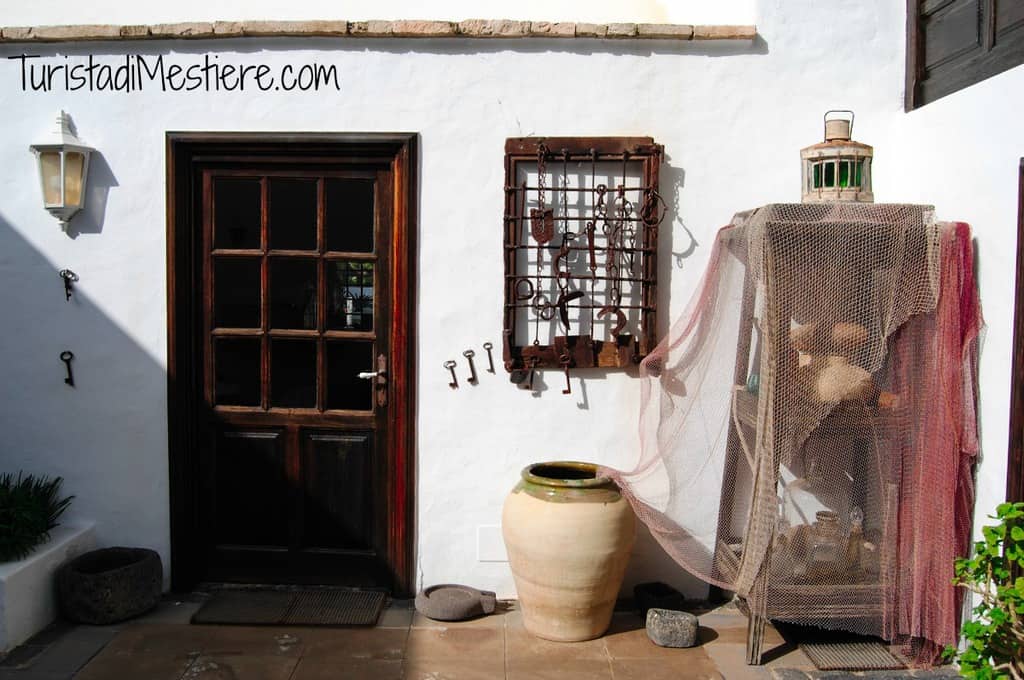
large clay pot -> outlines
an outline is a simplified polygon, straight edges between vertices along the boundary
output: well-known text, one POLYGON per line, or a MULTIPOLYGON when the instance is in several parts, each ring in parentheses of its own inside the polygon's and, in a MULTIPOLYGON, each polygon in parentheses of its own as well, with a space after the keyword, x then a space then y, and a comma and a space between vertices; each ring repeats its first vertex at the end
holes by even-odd
POLYGON ((526 629, 538 637, 558 641, 583 641, 601 636, 608 628, 634 539, 635 521, 632 510, 611 479, 596 476, 596 465, 576 462, 550 462, 531 465, 523 470, 522 479, 506 499, 503 512, 503 533, 526 629))

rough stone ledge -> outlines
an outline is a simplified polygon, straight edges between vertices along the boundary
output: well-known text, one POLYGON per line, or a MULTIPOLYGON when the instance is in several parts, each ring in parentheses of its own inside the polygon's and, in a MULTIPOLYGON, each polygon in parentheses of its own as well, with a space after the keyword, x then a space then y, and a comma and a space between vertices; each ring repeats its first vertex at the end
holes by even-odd
POLYGON ((93 41, 157 39, 195 39, 255 37, 438 38, 503 39, 529 38, 570 39, 579 38, 688 41, 695 40, 753 40, 758 36, 754 25, 701 25, 629 23, 596 24, 588 23, 470 19, 458 22, 432 20, 360 21, 352 22, 340 20, 300 21, 227 21, 170 23, 146 25, 79 25, 0 27, 0 43, 93 41))

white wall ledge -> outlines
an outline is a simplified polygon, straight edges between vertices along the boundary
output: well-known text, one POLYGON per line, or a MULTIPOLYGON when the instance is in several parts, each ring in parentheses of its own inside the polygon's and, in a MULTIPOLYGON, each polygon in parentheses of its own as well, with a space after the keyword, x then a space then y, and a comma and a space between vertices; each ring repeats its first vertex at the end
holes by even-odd
POLYGON ((54 581, 55 572, 65 562, 91 549, 95 544, 94 523, 89 522, 74 526, 61 525, 50 532, 50 539, 35 549, 29 556, 21 560, 0 563, 0 655, 24 642, 55 620, 58 613, 54 581))
POLYGON ((695 40, 753 40, 758 36, 754 25, 706 25, 635 23, 586 23, 470 19, 458 22, 429 20, 367 21, 235 21, 191 22, 143 25, 90 24, 46 26, 0 27, 0 43, 143 40, 164 39, 208 39, 254 37, 321 37, 426 39, 439 38, 494 39, 538 38, 559 39, 620 39, 690 41, 695 40))

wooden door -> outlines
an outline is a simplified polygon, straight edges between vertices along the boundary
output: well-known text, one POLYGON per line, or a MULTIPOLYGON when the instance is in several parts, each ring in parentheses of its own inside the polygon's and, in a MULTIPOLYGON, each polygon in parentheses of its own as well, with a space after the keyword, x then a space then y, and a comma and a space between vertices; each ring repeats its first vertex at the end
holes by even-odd
POLYGON ((195 318, 187 344, 192 348, 195 380, 190 489, 195 512, 194 535, 185 539, 193 580, 238 582, 336 584, 409 590, 410 551, 408 438, 395 436, 410 429, 409 286, 407 215, 395 192, 408 182, 394 156, 375 159, 345 153, 329 158, 317 155, 213 157, 193 160, 191 174, 195 318))

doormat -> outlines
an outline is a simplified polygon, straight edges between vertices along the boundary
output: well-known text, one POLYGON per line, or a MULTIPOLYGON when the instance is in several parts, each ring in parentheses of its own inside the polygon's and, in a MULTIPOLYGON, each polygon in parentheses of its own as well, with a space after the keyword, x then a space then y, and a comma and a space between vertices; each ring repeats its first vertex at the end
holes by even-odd
POLYGON ((219 590, 191 617, 191 623, 197 624, 315 626, 372 626, 376 624, 385 603, 385 593, 376 591, 331 589, 286 591, 276 590, 219 590))
POLYGON ((897 670, 906 668, 905 664, 892 654, 884 643, 876 641, 805 641, 799 643, 799 647, 815 665, 820 670, 897 670))

